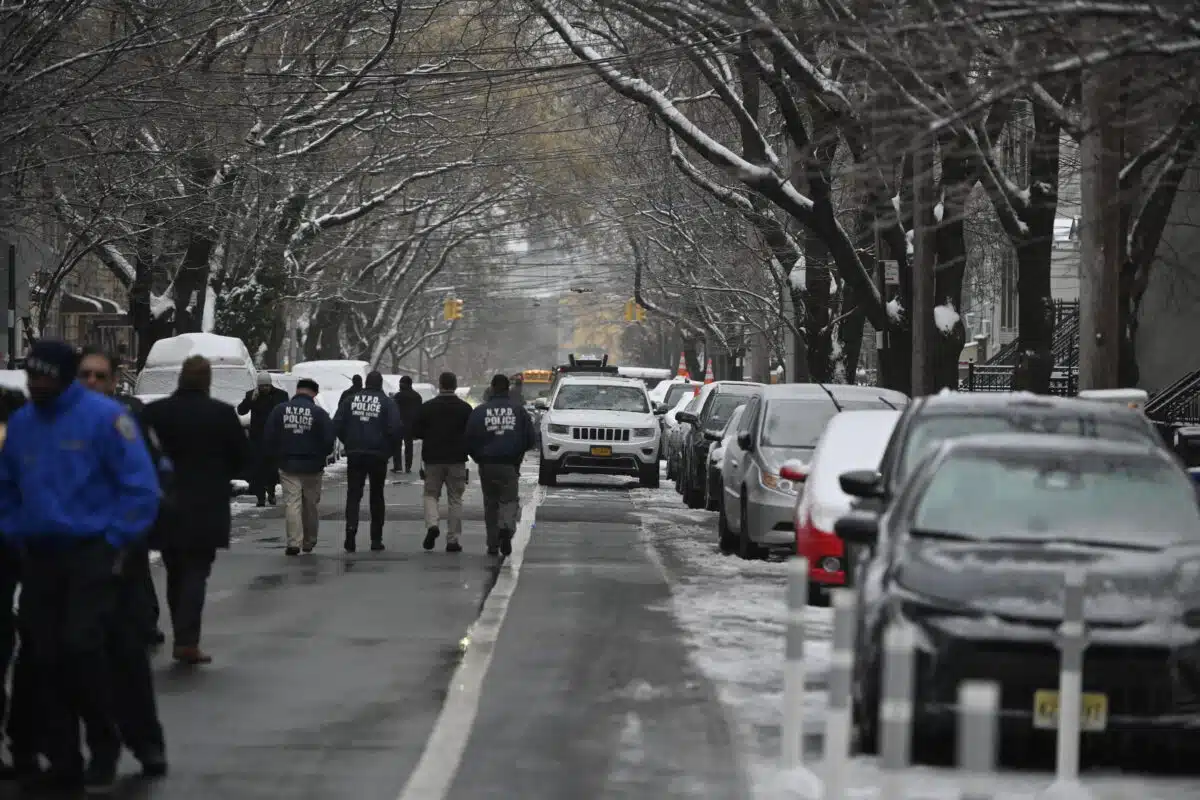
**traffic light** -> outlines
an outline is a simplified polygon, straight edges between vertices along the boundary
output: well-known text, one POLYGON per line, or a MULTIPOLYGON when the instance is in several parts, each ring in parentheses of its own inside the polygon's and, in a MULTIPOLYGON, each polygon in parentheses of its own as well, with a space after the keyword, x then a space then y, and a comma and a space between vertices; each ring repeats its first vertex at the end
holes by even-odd
POLYGON ((462 319, 463 301, 459 299, 447 299, 443 305, 443 316, 446 321, 452 321, 462 319))
POLYGON ((638 304, 635 299, 631 299, 626 302, 624 310, 624 317, 627 322, 643 322, 645 319, 645 309, 638 304))

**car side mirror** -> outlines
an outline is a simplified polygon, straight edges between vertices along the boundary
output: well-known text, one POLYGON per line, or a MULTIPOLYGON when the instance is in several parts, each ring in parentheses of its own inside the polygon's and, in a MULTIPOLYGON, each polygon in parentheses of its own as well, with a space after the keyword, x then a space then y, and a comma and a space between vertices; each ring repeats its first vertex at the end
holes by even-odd
POLYGON ((713 442, 717 442, 722 441, 723 437, 721 433, 710 431, 704 432, 704 438, 708 441, 713 442))
POLYGON ((865 512, 852 512, 846 516, 839 518, 834 525, 834 531, 845 543, 872 548, 876 545, 879 535, 879 515, 865 512))
POLYGON ((662 403, 656 403, 654 409, 654 415, 665 415, 669 410, 668 406, 662 403))
POLYGON ((748 452, 753 450, 753 446, 754 446, 752 434, 749 432, 742 432, 738 434, 737 439, 738 444, 741 449, 748 452))
POLYGON ((544 398, 538 398, 534 399, 533 405, 535 409, 542 410, 546 410, 549 406, 548 401, 544 398))
POLYGON ((840 474, 839 483, 843 492, 850 496, 867 499, 883 497, 884 491, 882 477, 879 472, 872 470, 857 470, 840 474))
POLYGON ((801 483, 805 482, 809 473, 809 465, 804 462, 797 460, 789 460, 783 464, 780 470, 780 477, 795 483, 801 483))
POLYGON ((675 418, 677 422, 694 425, 697 421, 697 416, 693 413, 684 411, 676 412, 675 418))

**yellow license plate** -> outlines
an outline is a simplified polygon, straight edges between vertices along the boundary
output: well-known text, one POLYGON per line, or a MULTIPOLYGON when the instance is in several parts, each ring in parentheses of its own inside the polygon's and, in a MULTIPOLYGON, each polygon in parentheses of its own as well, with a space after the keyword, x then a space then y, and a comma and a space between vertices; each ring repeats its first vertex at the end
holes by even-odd
MULTIPOLYGON (((1106 695, 1098 693, 1083 693, 1081 709, 1081 730, 1085 732, 1100 732, 1106 730, 1108 715, 1108 700, 1106 695)), ((1058 726, 1059 712, 1059 692, 1051 690, 1038 690, 1034 696, 1034 728, 1048 730, 1056 730, 1058 726)))
POLYGON ((590 453, 592 456, 607 457, 612 455, 612 448, 603 446, 594 446, 590 448, 590 453))

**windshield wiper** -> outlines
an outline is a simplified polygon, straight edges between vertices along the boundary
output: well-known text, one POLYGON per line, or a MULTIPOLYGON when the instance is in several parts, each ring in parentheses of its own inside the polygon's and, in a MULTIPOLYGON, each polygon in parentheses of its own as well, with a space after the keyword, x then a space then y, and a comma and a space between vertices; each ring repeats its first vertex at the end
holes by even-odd
POLYGON ((896 406, 885 398, 879 395, 878 399, 883 403, 888 406, 889 409, 893 410, 897 410, 896 406))
POLYGON ((1041 545, 1041 546, 1068 545, 1091 548, 1114 549, 1143 552, 1160 550, 1161 548, 1154 546, 1118 541, 1056 537, 1052 538, 1036 537, 999 537, 986 539, 989 543, 1002 544, 1041 545))
POLYGON ((980 541, 977 537, 973 537, 965 534, 934 530, 924 529, 911 529, 908 534, 914 538, 933 539, 949 541, 970 542, 976 542, 980 541))

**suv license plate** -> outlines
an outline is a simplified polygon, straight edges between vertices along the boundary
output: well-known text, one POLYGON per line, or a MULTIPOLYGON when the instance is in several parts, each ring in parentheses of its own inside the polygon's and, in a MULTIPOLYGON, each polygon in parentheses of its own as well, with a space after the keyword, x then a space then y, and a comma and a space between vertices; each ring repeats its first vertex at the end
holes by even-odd
POLYGON ((612 455, 612 448, 603 446, 594 446, 590 448, 590 455, 601 457, 608 457, 612 455))

